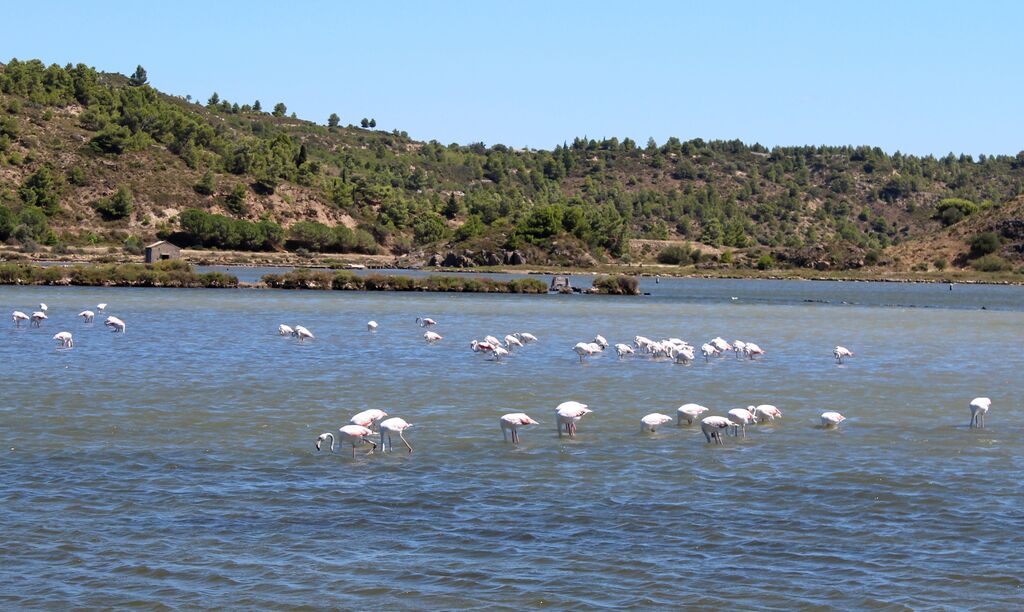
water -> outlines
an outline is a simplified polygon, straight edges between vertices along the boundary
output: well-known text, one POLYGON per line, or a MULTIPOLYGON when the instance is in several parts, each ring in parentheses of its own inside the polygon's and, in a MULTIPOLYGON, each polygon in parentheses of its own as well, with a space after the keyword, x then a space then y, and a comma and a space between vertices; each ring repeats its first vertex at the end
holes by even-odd
POLYGON ((0 413, 0 599, 4 607, 124 607, 538 608, 725 606, 788 609, 798 607, 1019 607, 1024 600, 1024 487, 1023 358, 1017 348, 1024 325, 1024 289, 1015 287, 915 285, 644 279, 649 298, 15 287, 0 288, 4 313, 48 302, 51 316, 40 331, 0 326, 0 360, 6 371, 0 413), (600 332, 613 342, 672 335, 696 342, 718 335, 755 341, 769 352, 760 362, 722 358, 686 366, 603 355, 581 365, 570 347, 600 332), (655 411, 671 414, 686 401, 705 404, 717 414, 750 404, 775 403, 786 417, 718 448, 707 445, 697 428, 665 427, 653 436, 639 433, 639 417, 655 411), (408 436, 415 453, 316 453, 314 439, 369 406, 416 423, 408 436), (530 330, 541 339, 502 363, 487 362, 467 349, 470 338, 530 330), (567 398, 593 407, 575 439, 557 438, 552 411, 567 398), (124 336, 75 320, 76 312, 102 301, 128 325, 124 336), (523 430, 520 448, 502 443, 498 416, 523 410, 543 424, 523 430), (993 398, 986 431, 968 430, 968 400, 982 394, 993 398), (275 335, 278 323, 306 325, 318 338, 305 344, 275 335), (414 317, 435 317, 443 342, 426 346, 414 317), (819 413, 839 409, 849 420, 834 432, 816 428, 819 413), (57 352, 49 337, 65 328, 75 333, 76 348, 57 352), (830 355, 837 342, 854 350, 857 357, 838 367, 830 355), (364 330, 370 318, 381 324, 375 335, 364 330))

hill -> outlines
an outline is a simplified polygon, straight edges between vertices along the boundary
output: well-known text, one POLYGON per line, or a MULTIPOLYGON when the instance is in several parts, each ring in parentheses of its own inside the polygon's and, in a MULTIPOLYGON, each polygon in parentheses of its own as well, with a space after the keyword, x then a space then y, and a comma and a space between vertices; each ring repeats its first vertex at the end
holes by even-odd
POLYGON ((665 142, 577 138, 549 151, 513 149, 500 144, 415 142, 405 132, 376 130, 371 119, 343 127, 334 115, 325 126, 291 116, 282 102, 266 113, 259 102, 239 104, 212 95, 205 103, 163 93, 151 88, 141 67, 130 77, 99 72, 84 65, 48 66, 39 61, 11 61, 0 69, 0 241, 22 252, 82 252, 99 247, 136 253, 145 241, 169 237, 182 246, 262 252, 335 253, 400 256, 412 263, 485 264, 526 262, 585 267, 607 262, 720 267, 802 267, 842 269, 872 266, 899 271, 950 267, 1017 268, 1024 262, 1023 202, 1024 155, 914 157, 865 146, 762 147, 737 141, 669 140, 665 142))

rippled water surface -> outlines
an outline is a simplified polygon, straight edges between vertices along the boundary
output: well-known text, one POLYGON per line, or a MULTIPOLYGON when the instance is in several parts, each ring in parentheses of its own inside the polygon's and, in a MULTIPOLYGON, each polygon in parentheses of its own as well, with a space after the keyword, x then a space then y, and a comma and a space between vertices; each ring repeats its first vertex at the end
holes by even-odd
POLYGON ((87 606, 415 608, 732 606, 783 609, 824 605, 847 607, 1019 607, 1024 600, 1024 381, 1019 343, 1024 335, 1024 288, 1010 287, 742 281, 644 280, 645 298, 74 288, 0 287, 3 312, 51 306, 42 329, 15 329, 7 313, 0 329, 0 359, 5 371, 0 407, 0 599, 5 608, 87 606), (603 354, 581 365, 570 347, 599 333, 613 342, 675 335, 696 344, 717 335, 756 341, 768 353, 758 361, 723 358, 686 366, 603 354), (751 404, 775 403, 786 415, 780 423, 749 427, 748 437, 709 447, 697 428, 667 426, 652 435, 639 433, 639 417, 651 412, 669 413, 687 401, 705 404, 716 414, 751 404), (414 453, 316 452, 314 440, 370 406, 415 423, 408 436, 414 453), (541 341, 495 364, 468 350, 471 338, 529 330, 541 341), (586 403, 595 411, 581 422, 577 438, 557 438, 553 407, 568 398, 586 403), (100 301, 128 324, 124 336, 79 321, 74 315, 100 301), (523 430, 519 448, 502 442, 498 416, 523 410, 543 424, 523 430), (986 430, 968 430, 968 401, 982 394, 993 399, 986 430), (276 335, 278 323, 305 324, 318 338, 305 344, 276 335), (430 347, 413 321, 420 315, 436 318, 443 341, 430 347), (838 410, 849 418, 837 431, 815 427, 824 410, 838 410), (76 348, 59 352, 49 337, 65 328, 75 334, 76 348), (839 367, 830 354, 835 343, 850 347, 857 356, 839 367), (364 328, 370 318, 381 324, 373 335, 364 328))

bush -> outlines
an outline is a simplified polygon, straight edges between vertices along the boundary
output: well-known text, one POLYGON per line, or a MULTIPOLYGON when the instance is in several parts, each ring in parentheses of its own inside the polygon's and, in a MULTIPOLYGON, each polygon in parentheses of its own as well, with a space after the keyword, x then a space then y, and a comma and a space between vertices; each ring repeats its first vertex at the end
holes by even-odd
POLYGON ((1012 264, 995 254, 989 254, 979 257, 971 262, 971 266, 976 270, 984 272, 1006 272, 1012 270, 1012 264))
POLYGON ((657 257, 657 262, 668 265, 681 265, 691 263, 691 249, 687 246, 673 245, 675 246, 669 246, 660 251, 657 257))
POLYGON ((639 282, 636 277, 621 275, 617 276, 601 276, 594 279, 593 283, 593 287, 596 293, 612 295, 639 295, 639 282))
POLYGON ((243 216, 248 213, 248 207, 246 203, 246 197, 247 191, 244 185, 238 183, 226 197, 226 206, 228 210, 237 216, 243 216))
POLYGON ((948 262, 942 258, 934 260, 933 264, 936 269, 940 271, 944 270, 948 267, 948 262))
POLYGON ((774 267, 776 262, 771 255, 765 254, 760 257, 757 261, 756 265, 759 270, 766 270, 770 269, 774 267))
POLYGON ((978 206, 974 203, 968 200, 957 198, 947 198, 940 201, 936 209, 936 213, 935 217, 941 220, 945 226, 951 225, 959 221, 965 217, 977 212, 978 206))
POLYGON ((141 255, 144 251, 144 246, 141 239, 136 236, 129 236, 124 242, 124 248, 126 253, 133 255, 141 255))
POLYGON ((105 220, 109 221, 121 219, 128 217, 132 213, 133 207, 133 199, 130 191, 126 187, 120 186, 114 195, 109 198, 102 199, 96 204, 96 209, 105 220))
POLYGON ((969 241, 970 249, 970 253, 972 257, 979 257, 996 252, 1001 246, 1001 241, 998 235, 994 232, 986 232, 975 236, 969 241))
POLYGON ((213 195, 216 190, 215 180, 212 172, 207 171, 193 187, 194 191, 202 195, 213 195))

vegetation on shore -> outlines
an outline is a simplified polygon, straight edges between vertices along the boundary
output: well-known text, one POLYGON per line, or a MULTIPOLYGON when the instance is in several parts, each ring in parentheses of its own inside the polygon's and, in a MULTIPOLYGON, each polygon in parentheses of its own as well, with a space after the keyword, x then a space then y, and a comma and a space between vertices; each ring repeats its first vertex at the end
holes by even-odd
POLYGON ((22 263, 0 263, 0 285, 67 285, 90 286, 144 287, 207 288, 232 288, 240 285, 237 277, 219 272, 195 273, 186 262, 180 261, 164 261, 153 264, 80 265, 68 266, 39 266, 22 263))
POLYGON ((386 291, 462 292, 471 293, 502 293, 543 294, 548 292, 547 284, 537 279, 521 279, 497 280, 488 278, 432 275, 427 277, 415 277, 396 275, 371 274, 363 276, 347 271, 334 271, 303 269, 298 269, 281 274, 267 274, 261 278, 268 287, 286 289, 386 291))
POLYGON ((578 138, 549 150, 519 150, 499 144, 416 142, 400 130, 378 130, 374 119, 344 126, 336 112, 322 125, 287 116, 286 104, 232 103, 213 92, 205 101, 166 95, 149 86, 142 66, 130 77, 99 72, 83 64, 62 66, 15 60, 0 68, 0 241, 26 252, 65 253, 105 244, 132 254, 153 238, 169 238, 181 246, 266 252, 387 254, 421 261, 443 251, 520 251, 530 264, 590 268, 612 263, 694 264, 745 270, 873 268, 898 272, 961 269, 1021 275, 1024 253, 1024 155, 916 157, 865 146, 767 147, 739 142, 669 139, 665 142, 578 138))

